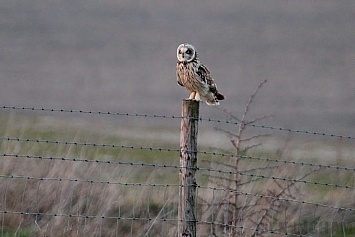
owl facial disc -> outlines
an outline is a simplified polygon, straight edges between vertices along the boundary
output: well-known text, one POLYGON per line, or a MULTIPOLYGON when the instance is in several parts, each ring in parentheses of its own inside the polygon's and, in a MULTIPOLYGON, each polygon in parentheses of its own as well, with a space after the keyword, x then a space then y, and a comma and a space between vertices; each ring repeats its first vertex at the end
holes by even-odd
POLYGON ((196 55, 196 51, 194 47, 195 46, 193 46, 189 44, 185 43, 186 44, 180 44, 177 49, 177 58, 179 62, 190 62, 195 59, 196 55))

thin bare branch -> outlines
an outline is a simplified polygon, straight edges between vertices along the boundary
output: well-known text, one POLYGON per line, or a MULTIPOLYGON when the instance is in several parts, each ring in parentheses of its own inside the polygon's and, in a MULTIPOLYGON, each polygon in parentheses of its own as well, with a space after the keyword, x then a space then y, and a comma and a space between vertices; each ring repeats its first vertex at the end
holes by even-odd
POLYGON ((245 142, 250 141, 254 139, 263 138, 268 137, 271 135, 269 134, 261 134, 259 135, 251 136, 251 137, 243 139, 240 140, 243 142, 245 142))
POLYGON ((239 122, 243 121, 236 116, 237 115, 232 114, 232 112, 225 110, 227 109, 222 109, 224 113, 225 113, 230 117, 226 119, 229 119, 230 122, 232 119, 238 122, 239 122))
POLYGON ((249 108, 258 91, 267 81, 268 80, 265 80, 259 84, 257 88, 252 94, 249 99, 246 105, 245 110, 242 117, 241 122, 243 122, 244 124, 245 118, 249 110, 249 108))
POLYGON ((247 125, 254 124, 254 123, 262 120, 267 118, 274 117, 273 115, 264 115, 266 116, 261 116, 256 118, 249 121, 244 121, 244 124, 247 125))
POLYGON ((261 143, 257 143, 259 144, 254 144, 246 147, 241 150, 241 152, 245 153, 249 150, 251 149, 262 145, 261 143))

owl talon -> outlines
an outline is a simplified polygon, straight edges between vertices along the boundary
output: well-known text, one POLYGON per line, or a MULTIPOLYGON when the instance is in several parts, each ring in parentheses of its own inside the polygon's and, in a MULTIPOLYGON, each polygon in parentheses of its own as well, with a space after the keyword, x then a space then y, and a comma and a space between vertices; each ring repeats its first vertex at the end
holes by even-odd
POLYGON ((199 93, 196 93, 195 98, 193 98, 197 101, 201 101, 199 93))
POLYGON ((192 92, 189 97, 188 99, 190 100, 194 100, 196 93, 197 92, 192 92))

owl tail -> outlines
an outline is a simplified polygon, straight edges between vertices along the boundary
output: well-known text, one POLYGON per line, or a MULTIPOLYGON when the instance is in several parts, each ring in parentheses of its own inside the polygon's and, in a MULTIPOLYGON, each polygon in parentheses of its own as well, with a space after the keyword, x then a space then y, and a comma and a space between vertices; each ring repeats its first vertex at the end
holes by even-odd
POLYGON ((225 96, 219 93, 216 93, 215 96, 218 100, 224 100, 225 98, 225 96))
POLYGON ((208 105, 219 105, 219 100, 223 100, 226 98, 223 95, 217 92, 213 93, 209 93, 208 95, 204 96, 203 97, 208 105))
POLYGON ((206 104, 209 105, 215 106, 219 105, 219 104, 218 100, 214 100, 216 101, 206 101, 206 104))

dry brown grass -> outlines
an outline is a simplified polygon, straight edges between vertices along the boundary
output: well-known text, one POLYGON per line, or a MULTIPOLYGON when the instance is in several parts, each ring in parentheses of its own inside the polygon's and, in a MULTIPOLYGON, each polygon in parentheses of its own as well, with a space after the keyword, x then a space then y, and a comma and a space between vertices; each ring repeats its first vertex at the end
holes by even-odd
MULTIPOLYGON (((35 213, 41 214, 6 214, 2 224, 4 229, 19 230, 30 228, 32 233, 38 236, 114 236, 118 233, 118 236, 131 236, 131 233, 143 232, 160 233, 155 230, 153 221, 143 220, 132 221, 124 218, 168 218, 175 215, 174 208, 176 201, 174 188, 110 184, 106 182, 134 183, 136 172, 145 172, 145 169, 116 165, 107 165, 94 163, 63 161, 38 160, 9 157, 1 160, 1 171, 6 170, 8 175, 43 178, 46 180, 22 178, 2 178, 0 189, 3 194, 1 202, 3 209, 14 212, 35 213), (54 217, 53 214, 65 214, 65 217, 54 217), (123 219, 116 220, 115 216, 123 219), (73 218, 67 215, 74 215, 73 218)), ((152 179, 145 182, 159 183, 152 179)))

